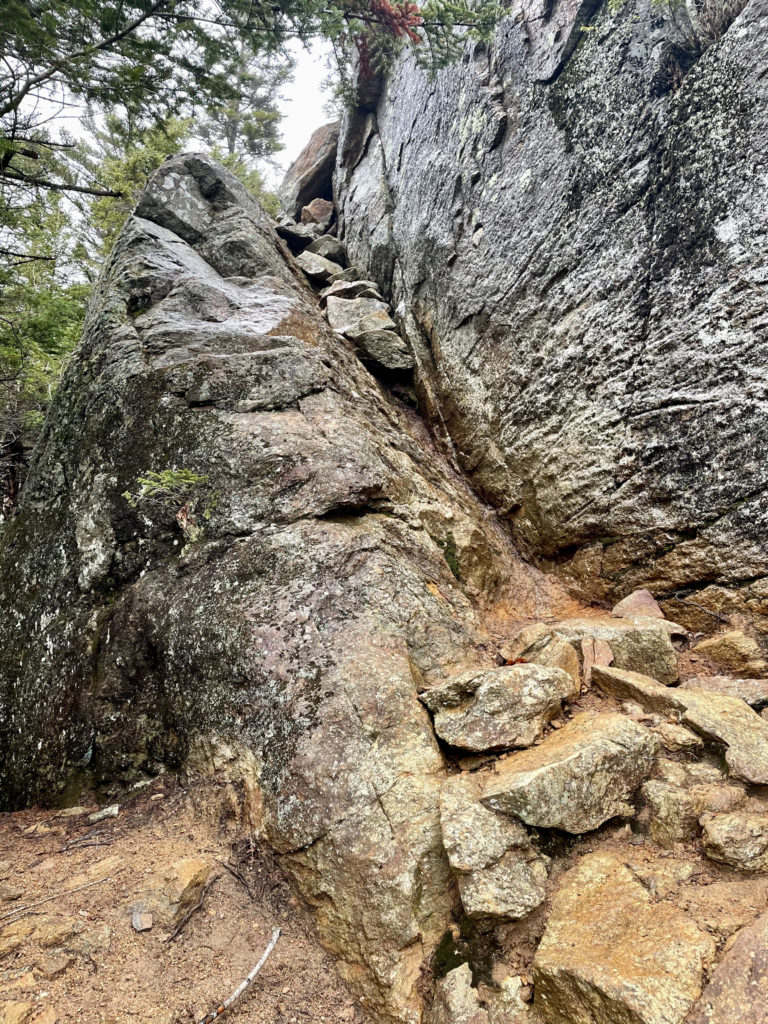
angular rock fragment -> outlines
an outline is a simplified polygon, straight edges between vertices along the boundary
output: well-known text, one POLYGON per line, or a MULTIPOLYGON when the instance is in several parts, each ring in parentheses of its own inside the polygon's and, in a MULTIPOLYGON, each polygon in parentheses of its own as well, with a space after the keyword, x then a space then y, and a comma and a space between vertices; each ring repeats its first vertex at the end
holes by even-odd
POLYGON ((477 752, 530 746, 542 732, 544 725, 560 712, 562 701, 577 693, 572 677, 562 670, 531 664, 521 664, 485 670, 470 670, 420 694, 421 699, 433 713, 435 731, 439 737, 452 746, 477 752))
POLYGON ((375 282, 363 280, 345 281, 339 280, 337 274, 330 285, 320 293, 320 300, 321 306, 325 306, 329 297, 334 295, 340 298, 372 298, 383 301, 375 282))
POLYGON ((329 296, 326 305, 326 317, 331 328, 338 333, 350 336, 361 333, 365 328, 360 325, 373 315, 380 321, 381 330, 395 327, 389 316, 389 307, 385 302, 371 298, 355 298, 351 299, 329 296))
POLYGON ((703 748, 703 739, 686 727, 666 722, 662 722, 653 727, 652 731, 659 737, 663 746, 668 750, 674 752, 695 750, 703 748))
POLYGON ((320 236, 316 239, 307 247, 307 251, 313 253, 320 255, 343 268, 347 263, 346 249, 343 243, 333 235, 325 234, 320 236))
POLYGON ((700 931, 689 917, 668 903, 654 901, 625 865, 613 856, 598 853, 584 857, 577 866, 566 874, 552 901, 552 910, 534 961, 535 1007, 550 1024, 679 1024, 700 994, 703 971, 714 960, 715 944, 710 936, 700 931))
POLYGON ((648 780, 641 789, 642 796, 650 813, 650 835, 654 842, 663 847, 667 848, 678 842, 685 842, 695 838, 699 831, 699 814, 696 803, 690 793, 671 783, 660 780, 648 780))
POLYGON ((712 859, 744 871, 768 871, 768 814, 763 814, 738 811, 728 814, 719 814, 703 818, 703 847, 706 855, 712 859))
POLYGON ((550 735, 538 747, 516 754, 496 767, 496 773, 483 788, 481 799, 488 808, 516 815, 529 825, 559 829, 576 834, 595 829, 614 816, 631 817, 636 812, 630 801, 641 783, 650 776, 659 746, 658 740, 648 729, 619 714, 584 714, 578 715, 557 732, 550 735))
POLYGON ((296 263, 308 277, 315 281, 326 282, 330 281, 332 277, 342 269, 339 265, 331 261, 320 255, 305 250, 296 257, 296 263))
POLYGON ((287 223, 283 224, 278 224, 275 229, 277 234, 286 241, 292 252, 299 253, 303 250, 314 240, 319 237, 320 229, 318 225, 314 224, 304 224, 287 223))
POLYGON ((304 224, 318 224, 323 230, 327 230, 333 218, 335 212, 335 208, 332 201, 317 197, 311 201, 301 209, 301 222, 304 224))
POLYGON ((548 861, 537 852, 525 827, 513 818, 495 813, 480 803, 478 782, 471 776, 463 775, 446 780, 441 791, 440 816, 444 847, 457 878, 462 903, 468 916, 477 918, 492 917, 520 919, 544 901, 548 861))
POLYGON ((641 672, 665 684, 674 683, 678 678, 677 655, 669 637, 685 632, 679 627, 663 619, 637 617, 632 619, 570 619, 551 625, 540 624, 524 629, 507 648, 510 657, 517 656, 528 657, 547 644, 556 636, 569 642, 583 662, 582 641, 603 641, 608 645, 613 656, 613 665, 620 669, 641 672))
POLYGON ((175 928, 181 923, 186 915, 199 901, 211 873, 211 865, 206 861, 195 858, 185 858, 156 873, 142 887, 133 911, 132 921, 137 914, 169 928, 175 928))
POLYGON ((702 995, 687 1019, 687 1024, 764 1024, 768 1017, 768 913, 764 913, 757 921, 741 930, 712 973, 702 995))
POLYGON ((356 334, 354 338, 361 360, 365 363, 390 371, 404 371, 411 370, 414 365, 414 358, 407 346, 397 333, 390 330, 371 330, 356 334))
POLYGON ((760 710, 768 705, 768 678, 736 678, 729 676, 696 676, 680 682, 680 689, 704 690, 740 698, 756 710, 760 710))
POLYGON ((648 590, 642 589, 633 592, 616 604, 612 610, 612 615, 616 617, 630 617, 643 616, 663 619, 665 617, 661 608, 648 590))
POLYGON ((768 664, 758 643, 752 638, 737 629, 713 636, 697 644, 694 651, 733 675, 748 677, 763 677, 768 675, 768 664))
POLYGON ((436 983, 434 1001, 429 1020, 431 1024, 489 1024, 488 1012, 481 1004, 477 989, 472 986, 472 973, 468 964, 464 963, 447 974, 436 983))
POLYGON ((528 662, 546 667, 558 668, 568 673, 574 682, 577 691, 581 681, 581 675, 579 658, 571 644, 558 637, 554 637, 544 646, 529 653, 527 657, 528 662))
POLYGON ((706 739, 725 746, 725 759, 733 776, 743 781, 761 785, 768 784, 768 723, 757 714, 740 699, 707 691, 700 691, 665 687, 644 675, 610 668, 595 668, 593 673, 596 682, 604 692, 619 699, 636 701, 648 710, 666 715, 675 712, 682 723, 693 729, 706 739))

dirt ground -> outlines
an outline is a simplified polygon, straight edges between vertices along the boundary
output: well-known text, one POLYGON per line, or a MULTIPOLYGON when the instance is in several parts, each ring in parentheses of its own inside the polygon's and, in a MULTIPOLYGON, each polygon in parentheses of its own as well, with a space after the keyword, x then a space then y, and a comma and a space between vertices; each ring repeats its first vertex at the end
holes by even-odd
POLYGON ((275 927, 283 929, 279 942, 251 987, 223 1020, 270 1024, 347 1024, 358 1024, 364 1019, 338 977, 332 959, 320 949, 310 914, 294 899, 272 857, 241 836, 214 784, 184 785, 160 777, 120 808, 118 816, 93 824, 87 819, 95 804, 74 813, 33 810, 0 815, 0 1024, 50 1024, 77 1021, 81 1024, 123 1024, 130 1021, 167 1024, 199 1022, 237 987, 258 961, 275 927), (194 912, 174 941, 167 941, 170 931, 156 925, 140 934, 132 926, 131 907, 147 881, 181 859, 193 857, 209 861, 217 878, 207 890, 202 907, 194 912), (231 864, 240 879, 220 863, 231 864))

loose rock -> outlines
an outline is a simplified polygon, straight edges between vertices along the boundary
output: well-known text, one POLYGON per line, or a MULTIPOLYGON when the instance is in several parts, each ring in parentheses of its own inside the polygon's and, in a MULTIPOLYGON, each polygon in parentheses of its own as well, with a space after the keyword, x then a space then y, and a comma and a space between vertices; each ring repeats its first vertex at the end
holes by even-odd
POLYGON ((171 929, 176 928, 188 913, 199 901, 211 871, 211 865, 206 861, 195 858, 184 858, 166 869, 155 873, 147 882, 139 896, 138 904, 133 913, 132 921, 139 915, 144 915, 144 922, 149 915, 153 921, 171 929))
POLYGON ((756 710, 760 710, 768 705, 768 678, 735 678, 728 676, 696 676, 683 681, 680 685, 681 689, 707 690, 726 695, 740 698, 756 710))
POLYGON ((423 692, 420 697, 434 715, 434 724, 437 735, 447 743, 465 750, 481 751, 530 746, 541 733, 545 724, 558 714, 563 700, 573 696, 576 691, 572 677, 562 670, 530 664, 522 664, 481 671, 475 670, 461 674, 440 686, 423 692))
POLYGON ((338 265, 342 268, 346 266, 347 261, 345 245, 333 235, 325 234, 311 242, 306 251, 317 254, 338 265))
POLYGON ((613 817, 632 817, 636 811, 630 801, 640 784, 650 776, 658 749, 658 739, 647 729, 620 714, 591 715, 585 713, 576 716, 559 731, 548 736, 540 746, 514 755, 497 767, 495 774, 483 789, 482 802, 491 809, 517 815, 529 825, 559 829, 576 834, 594 829, 613 817))
POLYGON ((363 298, 347 299, 329 295, 326 306, 326 314, 329 324, 334 331, 351 337, 355 334, 360 334, 366 328, 360 325, 373 315, 380 320, 381 330, 395 327, 389 316, 389 307, 385 302, 370 298, 363 298))
POLYGON ((332 277, 342 269, 338 264, 334 263, 320 255, 306 250, 296 257, 296 262, 305 274, 312 279, 317 281, 326 282, 330 281, 332 277))
POLYGON ((694 650, 698 655, 703 655, 726 671, 736 676, 759 677, 768 675, 768 664, 758 643, 753 639, 740 631, 735 630, 715 635, 697 644, 694 650))
POLYGON ((526 829, 518 820, 492 812, 478 801, 478 784, 471 776, 463 775, 448 779, 441 790, 441 827, 444 846, 457 879, 462 903, 468 916, 519 919, 541 904, 545 897, 548 861, 536 851, 526 829))
POLYGON ((719 814, 703 819, 703 848, 709 858, 745 871, 768 871, 768 815, 737 811, 729 814, 719 814))
POLYGON ((304 224, 318 224, 323 230, 327 229, 331 222, 335 212, 335 208, 332 201, 320 198, 316 198, 302 208, 301 215, 301 222, 304 224))
POLYGON ((594 668, 594 679, 604 692, 619 699, 635 700, 648 710, 666 715, 676 712, 682 722, 704 737, 726 746, 725 759, 733 776, 743 781, 758 784, 768 784, 768 724, 740 699, 707 691, 686 690, 663 687, 652 679, 637 673, 619 671, 612 668, 594 668))
POLYGON ((641 616, 665 619, 663 611, 648 590, 640 589, 632 593, 616 604, 612 610, 612 615, 618 617, 632 617, 641 616))
POLYGON ((683 631, 673 623, 653 618, 635 618, 631 619, 577 619, 565 620, 552 626, 541 624, 524 629, 508 648, 510 657, 519 656, 526 657, 547 645, 554 635, 569 642, 583 662, 582 641, 603 641, 608 645, 613 656, 613 663, 616 668, 644 673, 664 684, 674 683, 678 679, 677 656, 669 637, 683 631))
POLYGON ((414 359, 406 344, 402 340, 398 334, 389 330, 371 330, 355 334, 354 339, 362 361, 390 371, 404 371, 412 369, 414 365, 414 359))
POLYGON ((489 1024, 488 1012, 481 1005, 477 989, 472 987, 472 975, 469 965, 465 963, 446 974, 435 986, 435 996, 431 1016, 431 1024, 489 1024))

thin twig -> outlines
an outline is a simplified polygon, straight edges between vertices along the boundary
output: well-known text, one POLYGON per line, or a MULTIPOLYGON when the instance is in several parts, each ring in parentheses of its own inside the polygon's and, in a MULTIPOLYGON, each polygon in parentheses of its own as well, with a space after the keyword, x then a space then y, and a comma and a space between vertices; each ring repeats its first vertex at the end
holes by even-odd
POLYGON ((246 978, 226 1000, 202 1019, 198 1024, 210 1024, 223 1014, 243 993, 252 982, 274 949, 281 934, 281 928, 275 928, 269 943, 257 964, 246 978))
POLYGON ((250 886, 245 878, 240 871, 228 863, 216 857, 217 862, 233 875, 243 886, 251 899, 254 899, 254 894, 250 886))
POLYGON ((0 916, 0 921, 16 915, 20 915, 36 907, 61 897, 73 894, 106 881, 112 881, 111 876, 104 878, 95 880, 66 891, 57 893, 45 898, 15 909, 0 916))
POLYGON ((202 907, 206 895, 211 886, 222 876, 217 874, 212 877, 205 885, 201 893, 198 903, 188 911, 172 934, 165 940, 166 944, 172 942, 182 930, 195 912, 202 907))

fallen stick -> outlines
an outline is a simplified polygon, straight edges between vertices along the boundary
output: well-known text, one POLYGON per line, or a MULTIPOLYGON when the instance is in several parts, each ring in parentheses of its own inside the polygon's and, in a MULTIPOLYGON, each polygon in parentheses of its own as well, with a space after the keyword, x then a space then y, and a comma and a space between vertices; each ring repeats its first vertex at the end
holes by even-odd
POLYGON ((218 874, 212 877, 205 885, 201 893, 198 903, 191 908, 185 915, 179 924, 170 936, 164 941, 168 943, 172 942, 182 930, 195 912, 202 907, 206 895, 211 886, 222 876, 218 874))
POLYGON ((112 879, 109 876, 98 880, 91 881, 70 890, 57 893, 45 898, 15 909, 0 916, 0 920, 4 920, 11 917, 22 914, 36 907, 63 896, 67 896, 112 879))
POLYGON ((281 933, 280 928, 274 928, 271 939, 262 956, 251 972, 232 994, 220 1005, 216 1009, 205 1016, 198 1024, 210 1024, 227 1011, 249 986, 265 963, 276 945, 281 933))

